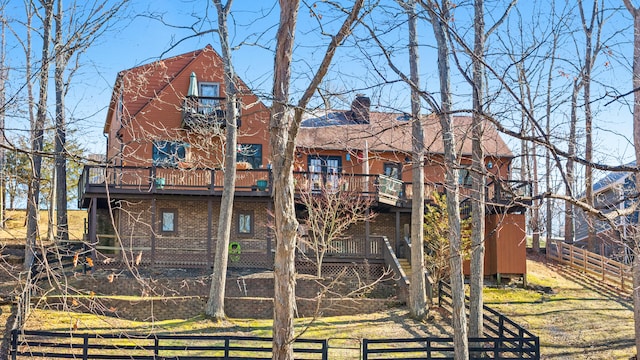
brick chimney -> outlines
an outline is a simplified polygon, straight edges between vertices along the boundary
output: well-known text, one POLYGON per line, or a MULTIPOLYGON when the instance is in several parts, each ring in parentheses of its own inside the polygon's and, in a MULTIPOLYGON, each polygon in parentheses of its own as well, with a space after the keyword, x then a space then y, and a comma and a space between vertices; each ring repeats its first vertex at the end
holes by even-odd
POLYGON ((351 105, 351 110, 346 114, 352 121, 363 124, 367 124, 370 123, 370 109, 371 103, 370 98, 362 94, 357 94, 354 100, 351 105))

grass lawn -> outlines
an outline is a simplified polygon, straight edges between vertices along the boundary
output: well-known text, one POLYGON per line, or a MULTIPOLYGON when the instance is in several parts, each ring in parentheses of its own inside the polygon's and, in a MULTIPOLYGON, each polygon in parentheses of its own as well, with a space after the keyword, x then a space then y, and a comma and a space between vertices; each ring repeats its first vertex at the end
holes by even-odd
POLYGON ((598 282, 587 279, 581 274, 559 265, 549 265, 543 260, 527 260, 528 281, 532 285, 549 286, 554 290, 550 295, 530 290, 519 289, 485 289, 485 301, 487 305, 501 312, 540 337, 542 359, 628 359, 635 354, 632 303, 605 287, 598 286, 598 282))
MULTIPOLYGON (((537 288, 548 287, 553 290, 549 293, 519 288, 486 288, 485 301, 487 305, 501 312, 540 337, 542 359, 629 359, 635 352, 633 340, 633 317, 632 306, 625 294, 620 294, 594 280, 563 266, 551 263, 547 264, 544 259, 534 260, 527 261, 529 284, 537 288)), ((296 319, 296 334, 304 331, 303 338, 329 339, 330 359, 357 359, 359 352, 359 340, 363 338, 373 339, 433 336, 450 336, 451 330, 447 318, 442 316, 438 310, 431 311, 432 317, 426 322, 417 322, 411 319, 406 308, 396 308, 383 312, 366 315, 331 317, 318 319, 296 319)), ((154 322, 137 322, 90 314, 36 310, 28 320, 27 328, 36 330, 69 331, 77 327, 76 331, 103 332, 185 334, 212 333, 223 335, 242 335, 269 337, 273 334, 271 320, 231 319, 217 324, 201 317, 154 322)))
MULTIPOLYGON (((295 320, 296 334, 300 334, 301 339, 329 339, 329 359, 359 359, 361 338, 377 339, 423 337, 429 336, 442 337, 451 336, 451 329, 436 311, 430 320, 423 322, 418 322, 411 319, 406 308, 395 308, 384 312, 351 316, 340 316, 317 319, 302 318, 295 320)), ((25 328, 52 331, 100 332, 134 334, 203 334, 272 337, 272 320, 242 319, 231 319, 218 323, 199 317, 188 319, 178 319, 156 322, 138 322, 97 315, 43 310, 33 311, 25 328)), ((264 346, 257 343, 253 346, 264 346)))
MULTIPOLYGON (((25 218, 26 214, 26 210, 6 210, 5 216, 7 217, 6 226, 4 229, 0 229, 0 240, 4 244, 18 243, 23 244, 26 237, 26 223, 25 218)), ((87 214, 86 210, 68 210, 69 226, 69 235, 70 239, 82 239, 84 232, 84 225, 87 214)), ((46 239, 48 223, 48 215, 46 210, 41 210, 39 215, 40 219, 39 227, 41 239, 46 239)))

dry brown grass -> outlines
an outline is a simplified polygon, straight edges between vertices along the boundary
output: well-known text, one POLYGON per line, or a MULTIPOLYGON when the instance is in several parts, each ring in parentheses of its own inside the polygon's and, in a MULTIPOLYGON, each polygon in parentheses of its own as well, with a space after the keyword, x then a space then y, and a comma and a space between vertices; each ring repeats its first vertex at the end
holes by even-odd
MULTIPOLYGON (((304 332, 300 337, 312 339, 329 339, 329 359, 359 359, 361 338, 376 339, 407 338, 433 336, 438 337, 451 336, 451 329, 436 312, 430 321, 420 322, 411 319, 406 308, 395 308, 384 312, 347 316, 340 316, 317 319, 302 318, 295 320, 296 333, 304 332)), ((178 319, 155 322, 139 322, 89 314, 41 310, 33 311, 25 328, 52 331, 102 332, 130 334, 205 334, 272 337, 272 320, 244 319, 232 319, 222 322, 216 322, 200 317, 189 319, 178 319)))
POLYGON ((528 278, 531 285, 551 286, 553 294, 543 294, 532 290, 516 289, 487 289, 485 299, 488 305, 498 310, 540 337, 542 359, 628 359, 635 354, 632 305, 625 293, 618 293, 612 288, 567 267, 552 263, 548 263, 543 259, 527 261, 528 278))
MULTIPOLYGON (((5 228, 0 230, 0 241, 4 244, 12 244, 14 243, 23 244, 26 237, 26 210, 7 210, 6 215, 7 219, 5 228)), ((84 224, 87 217, 87 210, 68 210, 69 226, 69 233, 70 239, 82 239, 84 232, 84 224)), ((41 210, 39 216, 40 216, 39 229, 41 239, 45 239, 47 234, 48 220, 47 210, 41 210)))

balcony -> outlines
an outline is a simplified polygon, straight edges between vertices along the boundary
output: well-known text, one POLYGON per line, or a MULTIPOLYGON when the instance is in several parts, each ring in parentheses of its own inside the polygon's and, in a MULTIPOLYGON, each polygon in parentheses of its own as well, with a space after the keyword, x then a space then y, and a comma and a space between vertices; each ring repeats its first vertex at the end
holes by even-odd
MULTIPOLYGON (((216 127, 221 128, 226 127, 226 98, 222 97, 210 97, 200 96, 198 97, 190 96, 184 99, 182 110, 182 127, 187 130, 210 129, 216 127)), ((238 116, 240 115, 241 109, 240 102, 237 102, 238 116)), ((240 126, 240 120, 238 120, 238 126, 240 126)))
MULTIPOLYGON (((146 194, 185 195, 221 195, 224 186, 223 182, 224 172, 220 169, 145 167, 135 167, 131 166, 111 167, 86 165, 78 184, 78 193, 79 208, 87 207, 91 197, 103 198, 107 196, 114 198, 125 198, 129 196, 141 196, 146 194)), ((412 184, 382 175, 372 174, 333 174, 317 172, 294 172, 295 194, 326 191, 351 191, 370 198, 378 203, 399 207, 410 207, 413 196, 412 184)), ((500 180, 487 184, 487 195, 486 199, 488 206, 522 206, 530 204, 531 183, 507 180, 500 180)), ((272 196, 272 177, 270 169, 253 169, 251 170, 237 170, 235 188, 236 196, 272 196)), ((425 183, 425 198, 428 202, 434 192, 444 193, 444 185, 437 183, 425 183)), ((469 197, 471 189, 461 187, 461 200, 469 197)))

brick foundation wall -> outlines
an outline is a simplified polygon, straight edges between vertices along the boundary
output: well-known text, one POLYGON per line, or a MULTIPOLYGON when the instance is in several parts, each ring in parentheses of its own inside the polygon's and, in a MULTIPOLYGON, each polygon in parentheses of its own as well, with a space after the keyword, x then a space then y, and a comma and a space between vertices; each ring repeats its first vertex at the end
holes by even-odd
MULTIPOLYGON (((55 309, 69 309, 80 312, 89 312, 139 321, 160 320, 195 317, 203 314, 209 291, 210 279, 206 277, 183 279, 142 279, 143 283, 128 277, 116 278, 110 282, 102 273, 94 276, 83 276, 76 278, 68 278, 69 282, 69 294, 96 294, 95 299, 90 300, 85 297, 73 299, 71 295, 66 301, 66 306, 62 306, 61 299, 53 296, 54 292, 48 292, 47 305, 55 309), (139 300, 110 299, 109 296, 148 296, 139 300)), ((258 274, 254 276, 227 278, 225 308, 227 316, 234 318, 271 318, 273 311, 273 300, 274 278, 269 274, 258 274)), ((322 298, 319 310, 323 316, 353 315, 380 311, 401 304, 392 298, 395 291, 392 280, 378 285, 371 294, 383 297, 382 299, 362 298, 322 298)), ((313 316, 317 310, 316 298, 323 288, 313 279, 302 276, 297 279, 296 291, 298 316, 304 317, 313 316)), ((355 288, 356 284, 346 281, 333 286, 332 291, 339 293, 347 293, 355 288)))
MULTIPOLYGON (((68 292, 71 296, 75 293, 84 294, 92 293, 102 296, 160 296, 175 297, 208 296, 211 282, 209 277, 203 277, 192 279, 143 279, 139 281, 131 278, 116 278, 110 283, 105 276, 83 276, 75 279, 69 278, 69 289, 75 289, 68 292)), ((273 297, 274 287, 274 280, 272 275, 258 274, 257 276, 235 277, 230 277, 226 279, 225 293, 226 297, 245 297, 268 298, 273 297)), ((303 298, 314 298, 323 289, 322 285, 312 278, 301 276, 296 280, 296 296, 303 298)), ((394 281, 388 280, 376 285, 372 291, 373 296, 387 298, 393 296, 395 292, 394 281)), ((332 285, 332 291, 343 294, 353 291, 358 285, 356 278, 345 278, 338 283, 332 285)))
MULTIPOLYGON (((187 319, 203 315, 207 297, 190 297, 161 299, 147 299, 135 301, 105 298, 93 300, 81 299, 74 300, 68 299, 66 309, 78 312, 89 312, 136 321, 159 321, 175 319, 187 319)), ((377 312, 402 305, 397 301, 384 299, 345 299, 333 298, 321 300, 319 308, 315 299, 296 298, 298 317, 313 317, 317 312, 322 316, 334 316, 353 315, 377 312)), ((273 300, 269 298, 245 297, 225 297, 225 312, 228 317, 233 318, 271 319, 273 315, 273 300)), ((47 298, 47 306, 52 309, 62 310, 64 308, 57 298, 47 298)))

